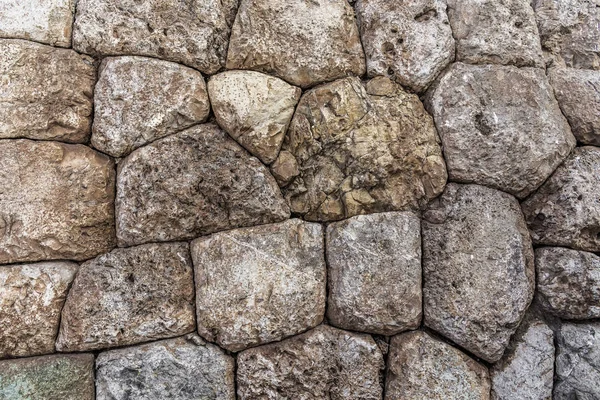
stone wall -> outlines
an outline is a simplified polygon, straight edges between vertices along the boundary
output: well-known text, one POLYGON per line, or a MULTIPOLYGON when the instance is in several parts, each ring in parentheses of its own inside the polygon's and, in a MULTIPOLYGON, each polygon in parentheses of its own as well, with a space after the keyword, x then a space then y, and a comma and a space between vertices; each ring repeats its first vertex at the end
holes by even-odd
POLYGON ((600 0, 225 0, 0 0, 0 400, 252 399, 311 400, 494 399, 501 400, 600 400, 600 0))

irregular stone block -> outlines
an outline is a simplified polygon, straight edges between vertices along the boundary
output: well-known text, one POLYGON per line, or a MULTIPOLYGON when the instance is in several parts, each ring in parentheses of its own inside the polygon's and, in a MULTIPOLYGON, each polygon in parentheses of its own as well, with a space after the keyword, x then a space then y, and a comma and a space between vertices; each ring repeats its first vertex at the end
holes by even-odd
POLYGON ((115 174, 113 160, 82 145, 71 145, 54 142, 38 142, 27 140, 0 140, 0 264, 17 262, 56 259, 85 260, 111 249, 115 241, 114 218, 114 194, 115 174))
POLYGON ((436 131, 432 120, 416 95, 406 93, 400 86, 383 77, 371 79, 364 86, 358 78, 347 78, 317 87, 305 93, 299 103, 282 148, 282 154, 292 154, 294 162, 281 163, 278 168, 296 163, 299 173, 283 191, 293 213, 302 215, 308 220, 331 221, 369 213, 415 209, 424 205, 443 191, 447 176, 436 131))
POLYGON ((343 0, 321 0, 294 2, 283 0, 241 0, 239 10, 232 29, 226 65, 227 69, 252 69, 275 75, 294 85, 305 88, 322 82, 335 80, 350 74, 359 76, 364 74, 365 70, 364 54, 355 20, 352 6, 343 0))
POLYGON ((92 59, 68 49, 61 49, 22 40, 0 39, 0 83, 3 89, 0 95, 0 139, 9 138, 27 138, 41 140, 56 140, 74 143, 83 143, 89 139, 92 110, 92 98, 96 73, 92 59))
POLYGON ((206 120, 210 111, 210 105, 204 79, 198 71, 171 62, 142 57, 112 57, 103 59, 94 96, 94 121, 91 142, 94 147, 115 157, 123 157, 138 147, 206 120))
POLYGON ((192 266, 187 243, 169 243, 167 244, 150 244, 124 249, 116 249, 95 259, 82 264, 67 298, 62 314, 61 325, 56 345, 57 351, 78 351, 91 350, 128 345, 185 334, 194 330, 194 288, 192 266))
POLYGON ((203 124, 159 140, 135 151, 119 164, 116 205, 117 215, 117 234, 120 245, 126 246, 154 241, 167 241, 193 238, 222 230, 282 221, 289 217, 289 210, 274 179, 259 160, 251 156, 215 124, 203 124))
POLYGON ((542 69, 488 65, 476 66, 456 62, 427 94, 426 105, 434 117, 442 142, 450 179, 460 182, 481 184, 505 191, 523 199, 544 182, 575 146, 576 142, 554 96, 551 88, 542 69))
POLYGON ((217 347, 204 342, 197 335, 191 334, 184 337, 165 340, 144 345, 100 353, 96 362, 96 372, 97 400, 156 399, 185 400, 192 399, 235 400, 234 375, 234 360, 217 347))
POLYGON ((533 297, 535 284, 533 250, 525 222, 517 201, 510 195, 490 188, 474 185, 461 185, 452 183, 448 185, 443 195, 432 203, 424 214, 422 229, 423 240, 424 310, 425 325, 437 331, 474 354, 490 362, 495 362, 500 358, 522 319, 533 297))
POLYGON ((237 386, 240 399, 319 399, 343 400, 347 399, 380 400, 382 396, 382 388, 379 382, 379 375, 384 366, 383 357, 376 343, 369 335, 352 333, 322 325, 306 333, 280 342, 246 350, 238 354, 237 386))
POLYGON ((280 79, 254 71, 227 71, 211 77, 208 83, 208 88, 214 114, 219 125, 226 131, 241 145, 266 164, 270 164, 276 159, 295 108, 301 94, 301 89, 290 85, 280 79))
POLYGON ((329 292, 327 316, 331 324, 346 329, 389 336, 405 330, 419 328, 422 315, 421 270, 421 241, 419 217, 409 212, 392 212, 359 216, 327 225, 327 255, 329 292))

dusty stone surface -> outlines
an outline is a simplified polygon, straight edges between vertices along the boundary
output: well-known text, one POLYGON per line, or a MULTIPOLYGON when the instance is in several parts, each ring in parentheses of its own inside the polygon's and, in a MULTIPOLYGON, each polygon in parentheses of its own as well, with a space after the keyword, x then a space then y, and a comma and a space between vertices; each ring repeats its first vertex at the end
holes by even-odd
POLYGON ((62 314, 61 325, 56 345, 57 351, 82 351, 128 345, 185 334, 194 330, 194 288, 192 266, 187 243, 170 243, 166 244, 150 244, 124 249, 116 249, 95 259, 82 264, 67 298, 62 314))
POLYGON ((386 384, 386 400, 425 399, 439 400, 446 399, 489 400, 490 381, 487 368, 452 346, 432 337, 427 333, 420 331, 414 331, 395 336, 391 339, 386 384))
POLYGON ((227 71, 211 77, 208 83, 208 89, 214 114, 219 125, 227 132, 241 145, 266 164, 270 164, 276 159, 295 108, 301 94, 301 89, 288 84, 282 80, 268 75, 253 71, 227 71))
POLYGON ((271 165, 270 169, 277 182, 281 186, 285 186, 289 184, 294 178, 300 174, 299 166, 297 161, 293 154, 286 150, 282 150, 279 154, 275 162, 271 165))
POLYGON ((124 400, 161 399, 183 400, 194 399, 221 400, 235 400, 234 377, 234 360, 217 347, 206 343, 194 333, 183 337, 160 341, 144 345, 100 353, 96 362, 97 393, 96 400, 124 400))
POLYGON ((103 60, 94 94, 94 121, 91 142, 94 147, 114 157, 123 157, 138 147, 206 120, 210 111, 210 106, 205 82, 200 72, 171 62, 143 57, 111 57, 103 60))
POLYGON ((283 191, 293 213, 301 215, 307 220, 331 221, 369 213, 420 208, 443 191, 447 176, 436 131, 432 120, 423 107, 417 96, 404 92, 401 87, 385 77, 379 77, 362 84, 358 78, 347 78, 312 89, 302 96, 284 142, 282 149, 295 157, 299 173, 283 191))
POLYGON ((523 199, 544 182, 575 146, 576 142, 554 96, 551 88, 542 69, 489 65, 477 66, 455 63, 428 94, 426 104, 433 116, 442 141, 450 180, 485 185, 508 192, 523 199))
POLYGON ((284 341, 242 351, 238 356, 237 385, 239 399, 326 399, 337 400, 350 399, 377 400, 382 398, 382 388, 379 382, 379 374, 384 362, 383 357, 376 343, 369 335, 352 333, 322 325, 312 330, 284 341))
POLYGON ((425 324, 474 354, 490 362, 496 362, 502 355, 533 297, 535 280, 533 249, 524 219, 516 199, 506 193, 478 185, 463 185, 451 183, 447 186, 443 195, 432 203, 424 214, 422 226, 423 243, 424 307, 424 318, 425 324))
POLYGON ((327 225, 327 254, 329 295, 327 315, 330 323, 340 328, 389 336, 408 329, 415 329, 419 327, 422 315, 421 270, 421 241, 419 217, 410 212, 391 212, 359 216, 327 225))
POLYGON ((363 75, 365 71, 364 54, 355 20, 352 6, 343 0, 322 0, 291 2, 284 0, 241 0, 239 10, 234 23, 230 40, 226 65, 228 69, 250 69, 264 72, 279 77, 292 84, 305 88, 322 82, 331 81, 349 75, 363 75))
POLYGON ((598 188, 600 184, 600 148, 588 146, 576 148, 570 156, 540 188, 521 205, 527 221, 534 243, 548 245, 570 247, 581 250, 595 252, 600 251, 600 204, 598 200, 598 188))
POLYGON ((150 56, 183 64, 197 69, 206 74, 213 74, 224 66, 229 36, 238 5, 237 0, 150 0, 141 2, 136 0, 78 0, 73 35, 73 48, 80 52, 93 55, 131 55, 150 56))
POLYGON ((0 398, 14 400, 94 400, 94 356, 90 354, 79 354, 77 355, 55 355, 13 360, 0 361, 0 398))
POLYGON ((86 260, 114 247, 114 187, 115 177, 114 164, 109 158, 81 145, 71 145, 54 142, 38 142, 27 140, 0 140, 0 264, 55 259, 86 260))
POLYGON ((417 92, 423 91, 449 63, 454 60, 455 44, 446 12, 446 0, 419 0, 408 2, 391 2, 383 0, 358 0, 355 5, 359 27, 367 61, 367 72, 370 77, 379 76, 386 76, 417 92))
MULTIPOLYGON (((0 39, 0 84, 2 88, 0 95, 0 139, 9 138, 26 138, 42 140, 55 140, 74 143, 80 143, 88 140, 91 126, 92 100, 96 72, 91 58, 67 49, 60 49, 23 40, 0 39)), ((0 10, 0 27, 2 26, 0 10)), ((19 2, 25 5, 29 2, 19 2)))
POLYGON ((259 160, 250 156, 233 140, 213 123, 197 126, 154 142, 133 152, 119 164, 116 205, 117 215, 117 235, 120 245, 130 245, 153 241, 166 241, 192 238, 222 230, 281 221, 289 217, 289 210, 274 179, 259 160))

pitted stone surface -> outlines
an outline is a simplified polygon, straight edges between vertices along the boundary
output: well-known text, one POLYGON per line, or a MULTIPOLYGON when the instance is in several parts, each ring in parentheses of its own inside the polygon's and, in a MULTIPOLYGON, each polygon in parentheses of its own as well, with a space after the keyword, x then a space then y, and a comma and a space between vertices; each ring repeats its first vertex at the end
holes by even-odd
POLYGON ((327 315, 330 323, 340 328, 389 336, 405 330, 419 328, 422 315, 421 270, 421 241, 419 217, 409 212, 391 212, 359 216, 343 221, 330 224, 327 228, 327 254, 329 294, 327 315))
POLYGON ((343 0, 288 1, 284 0, 241 0, 239 10, 234 23, 230 40, 226 65, 228 69, 250 69, 272 74, 296 86, 307 87, 323 82, 330 81, 349 75, 362 76, 365 71, 364 54, 355 20, 352 6, 343 0))
POLYGON ((94 147, 114 157, 122 157, 141 146, 163 137, 204 121, 209 116, 210 106, 205 81, 198 71, 171 62, 142 57, 112 57, 104 59, 100 69, 98 82, 95 88, 94 101, 94 121, 91 142, 94 147))
POLYGON ((117 237, 121 245, 130 245, 153 241, 166 241, 192 238, 222 230, 281 221, 289 217, 289 210, 274 179, 260 161, 252 157, 224 132, 212 123, 197 126, 154 142, 135 151, 122 161, 119 166, 116 206, 117 214, 117 237))
POLYGON ((145 245, 123 249, 116 249, 95 259, 82 264, 67 298, 62 314, 61 325, 56 345, 57 351, 82 351, 128 345, 185 334, 194 330, 194 289, 192 265, 187 243, 170 243, 145 245))
POLYGON ((575 146, 576 142, 554 96, 551 88, 542 69, 489 65, 477 66, 455 63, 428 94, 426 104, 433 116, 443 144, 444 153, 450 179, 455 181, 485 185, 508 192, 523 199, 544 182, 575 146))
POLYGON ((115 178, 114 163, 109 158, 82 145, 71 145, 54 142, 38 142, 27 140, 0 140, 0 264, 55 259, 86 260, 114 247, 114 184, 115 178))
MULTIPOLYGON (((9 138, 27 138, 41 140, 56 140, 74 143, 86 142, 90 134, 92 109, 92 98, 96 72, 91 58, 67 49, 60 49, 23 40, 0 39, 0 121, 0 139, 9 138)), ((19 2, 25 4, 29 2, 19 2)))
POLYGON ((474 354, 490 362, 496 362, 502 355, 533 297, 535 278, 533 251, 530 238, 518 202, 510 195, 490 188, 474 185, 461 185, 452 183, 447 186, 442 196, 434 201, 425 212, 422 228, 423 239, 424 311, 425 324, 474 354))

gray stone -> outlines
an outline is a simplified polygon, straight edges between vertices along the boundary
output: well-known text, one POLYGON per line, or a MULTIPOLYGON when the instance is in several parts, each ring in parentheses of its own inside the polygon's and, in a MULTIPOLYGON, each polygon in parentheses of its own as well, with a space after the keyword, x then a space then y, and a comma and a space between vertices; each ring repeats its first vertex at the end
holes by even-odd
POLYGON ((490 188, 474 185, 461 185, 452 183, 447 186, 443 195, 432 203, 424 214, 422 229, 423 240, 424 310, 425 324, 474 354, 490 362, 499 360, 522 319, 533 297, 535 281, 533 250, 525 222, 517 201, 510 195, 490 188))
POLYGON ((388 212, 354 217, 343 221, 330 224, 327 228, 327 253, 329 294, 327 316, 330 323, 340 328, 389 336, 410 329, 415 329, 419 327, 422 315, 421 273, 421 241, 419 217, 409 212, 388 212))

